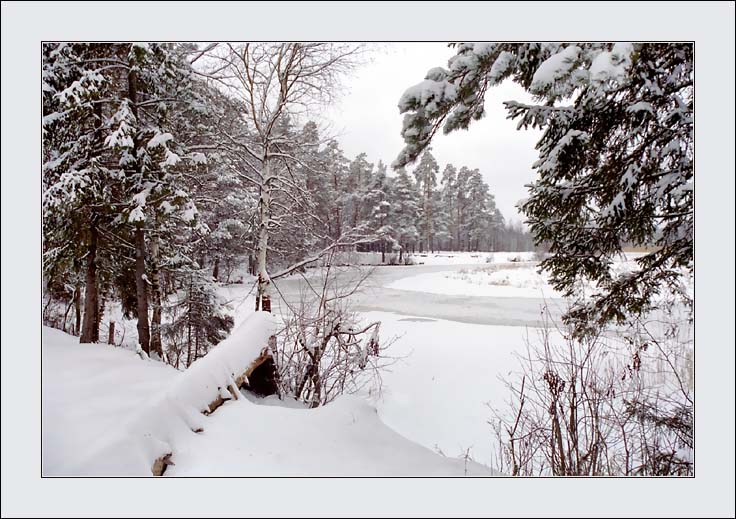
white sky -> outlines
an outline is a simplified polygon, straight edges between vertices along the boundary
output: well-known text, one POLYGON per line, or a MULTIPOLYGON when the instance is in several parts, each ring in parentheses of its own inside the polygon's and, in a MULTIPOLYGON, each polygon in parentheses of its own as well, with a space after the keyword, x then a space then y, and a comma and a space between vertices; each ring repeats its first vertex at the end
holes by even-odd
MULTIPOLYGON (((329 112, 333 132, 349 159, 364 151, 370 162, 377 163, 379 159, 389 164, 395 159, 403 145, 400 133, 403 116, 398 113, 397 102, 407 88, 423 80, 428 69, 439 66, 446 67, 448 58, 455 52, 444 43, 388 43, 377 46, 370 63, 360 67, 344 81, 346 92, 329 112)), ((508 82, 488 90, 486 97, 486 118, 471 124, 468 131, 459 130, 447 136, 438 133, 432 144, 432 152, 440 165, 440 175, 446 164, 451 163, 458 167, 479 168, 496 199, 497 204, 507 221, 523 220, 514 205, 528 195, 524 185, 533 179, 535 174, 531 166, 538 156, 534 146, 540 134, 537 130, 517 131, 515 121, 507 120, 502 102, 510 99, 528 103, 532 100, 518 85, 508 82)))

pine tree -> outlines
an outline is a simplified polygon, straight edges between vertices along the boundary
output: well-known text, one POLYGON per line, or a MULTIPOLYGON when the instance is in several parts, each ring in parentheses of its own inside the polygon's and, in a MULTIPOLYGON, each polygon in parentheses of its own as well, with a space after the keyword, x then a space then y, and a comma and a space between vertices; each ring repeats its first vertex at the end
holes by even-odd
POLYGON ((197 97, 206 88, 195 84, 186 57, 186 46, 166 44, 115 44, 47 44, 44 50, 44 153, 47 159, 44 168, 44 202, 46 269, 58 277, 60 268, 77 268, 85 260, 85 315, 81 340, 88 343, 98 341, 101 302, 107 297, 98 290, 117 288, 125 312, 130 310, 130 280, 134 281, 140 345, 146 350, 162 354, 160 335, 161 309, 165 295, 161 285, 162 268, 169 264, 169 258, 179 253, 174 246, 181 229, 197 226, 198 212, 187 189, 191 179, 204 171, 203 155, 190 150, 203 131, 199 124, 196 130, 190 126, 197 121, 191 106, 199 102, 199 112, 207 111, 197 97), (125 259, 135 257, 134 275, 125 259), (154 315, 149 315, 149 297, 154 315))
POLYGON ((176 219, 186 224, 197 224, 198 211, 181 178, 200 165, 199 155, 187 156, 186 146, 174 136, 176 117, 173 104, 187 106, 192 88, 192 75, 187 63, 171 44, 131 44, 127 53, 126 94, 111 119, 113 132, 105 139, 105 144, 120 156, 127 203, 123 208, 121 217, 133 227, 133 241, 135 248, 137 313, 139 343, 145 352, 163 356, 160 332, 162 295, 160 278, 161 256, 161 229, 168 220, 176 219), (149 302, 154 313, 149 324, 149 302))
POLYGON ((457 246, 455 239, 456 235, 455 231, 457 214, 456 210, 457 198, 457 169, 451 164, 447 164, 444 169, 442 174, 440 196, 440 203, 441 211, 438 217, 438 227, 442 229, 438 231, 444 240, 446 240, 448 250, 455 250, 457 246))
MULTIPOLYGON (((409 89, 400 99, 400 111, 406 114, 402 133, 407 144, 395 163, 396 168, 417 159, 440 127, 446 133, 465 127, 484 116, 484 93, 508 77, 536 96, 537 104, 505 103, 511 117, 519 120, 519 127, 538 127, 544 132, 537 146, 541 155, 534 165, 538 175, 522 208, 538 243, 548 245, 552 255, 542 263, 556 289, 574 297, 576 282, 583 278, 594 282, 603 290, 588 303, 582 303, 565 317, 583 334, 591 322, 625 321, 628 316, 646 313, 654 304, 654 296, 665 287, 676 291, 682 270, 693 273, 693 47, 691 43, 464 43, 456 45, 457 54, 448 61, 448 69, 432 68, 425 81, 409 89), (637 260, 641 268, 631 275, 615 276, 610 269, 613 257, 622 252, 624 243, 652 247, 652 251, 637 260)), ((691 299, 680 291, 680 301, 691 307, 691 299)))
MULTIPOLYGON (((79 269, 85 264, 84 314, 80 337, 80 342, 97 342, 99 330, 99 306, 98 302, 100 234, 111 225, 114 175, 109 169, 110 159, 103 149, 105 126, 104 105, 108 96, 114 95, 114 84, 102 73, 104 60, 111 46, 92 46, 84 44, 44 44, 43 85, 43 127, 44 163, 43 167, 44 269, 49 279, 70 275, 79 280, 79 269)), ((81 290, 78 280, 73 291, 77 299, 81 290)))
POLYGON ((395 231, 396 240, 399 247, 399 262, 403 261, 403 253, 410 246, 414 246, 418 238, 418 232, 416 227, 416 223, 418 219, 418 193, 415 185, 404 168, 399 168, 393 184, 391 220, 395 231))
POLYGON ((333 158, 328 151, 328 147, 322 147, 318 127, 314 121, 310 121, 302 128, 299 140, 303 150, 302 162, 306 189, 311 197, 313 212, 313 232, 318 237, 318 246, 326 246, 330 238, 337 238, 341 234, 333 228, 336 224, 333 220, 336 212, 336 190, 332 179, 333 158))
POLYGON ((204 356, 213 347, 227 337, 234 324, 233 318, 225 312, 224 302, 217 292, 217 286, 206 271, 193 269, 184 278, 184 285, 175 304, 170 305, 166 310, 170 315, 169 322, 162 327, 163 333, 169 345, 166 352, 168 362, 175 367, 188 367, 199 358, 204 356))
POLYGON ((456 241, 458 250, 469 250, 469 240, 468 235, 470 231, 468 221, 469 202, 468 195, 469 186, 471 174, 471 170, 464 166, 458 171, 456 182, 455 197, 455 223, 456 241))
POLYGON ((333 139, 328 141, 324 149, 320 152, 325 173, 327 177, 324 190, 325 201, 324 206, 326 210, 325 214, 328 223, 329 235, 336 241, 342 233, 348 229, 345 223, 345 212, 346 200, 345 196, 347 177, 347 169, 349 161, 345 156, 337 141, 333 139))
POLYGON ((464 214, 464 220, 466 237, 468 245, 468 250, 478 250, 479 246, 479 242, 487 224, 486 218, 487 214, 485 204, 489 195, 488 186, 483 182, 479 169, 472 169, 469 174, 467 186, 466 200, 466 206, 464 214))
POLYGON ((394 232, 389 223, 392 205, 391 200, 391 188, 387 174, 387 167, 383 162, 379 161, 369 189, 364 200, 366 208, 371 211, 368 220, 368 224, 370 228, 382 237, 380 241, 380 248, 382 256, 381 262, 386 263, 386 244, 395 242, 393 236, 394 232))
POLYGON ((433 248, 433 240, 435 223, 434 194, 437 183, 437 175, 439 171, 439 166, 431 153, 428 149, 423 154, 418 165, 413 172, 417 181, 417 185, 420 195, 419 207, 420 221, 418 226, 420 230, 422 239, 419 246, 420 251, 429 250, 433 248))

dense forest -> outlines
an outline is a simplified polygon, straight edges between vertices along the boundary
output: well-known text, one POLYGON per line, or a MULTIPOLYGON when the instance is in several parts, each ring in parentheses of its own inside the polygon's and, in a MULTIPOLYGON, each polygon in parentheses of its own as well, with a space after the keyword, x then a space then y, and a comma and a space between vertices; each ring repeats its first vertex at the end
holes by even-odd
MULTIPOLYGON (((408 263, 407 253, 442 249, 464 251, 531 250, 532 238, 519 224, 506 224, 480 171, 450 164, 441 167, 428 150, 411 172, 402 167, 393 172, 383 162, 371 163, 365 154, 347 158, 338 141, 328 136, 299 110, 304 94, 317 74, 348 62, 355 49, 325 45, 245 46, 218 54, 211 48, 200 49, 193 44, 49 43, 43 46, 43 243, 47 322, 79 336, 82 342, 97 342, 105 302, 119 302, 126 317, 137 318, 139 343, 144 351, 163 358, 164 344, 195 344, 187 364, 226 335, 233 321, 218 305, 214 282, 227 281, 235 268, 270 278, 265 272, 299 264, 302 268, 331 248, 380 252, 384 263, 408 263), (289 56, 303 61, 279 72, 283 78, 301 78, 290 95, 268 111, 263 107, 274 100, 273 84, 246 77, 249 71, 263 75, 289 56), (250 96, 262 96, 260 107, 250 96), (64 314, 51 317, 54 307, 64 314), (263 229, 269 237, 264 248, 263 229)), ((326 75, 318 91, 326 91, 326 75)))

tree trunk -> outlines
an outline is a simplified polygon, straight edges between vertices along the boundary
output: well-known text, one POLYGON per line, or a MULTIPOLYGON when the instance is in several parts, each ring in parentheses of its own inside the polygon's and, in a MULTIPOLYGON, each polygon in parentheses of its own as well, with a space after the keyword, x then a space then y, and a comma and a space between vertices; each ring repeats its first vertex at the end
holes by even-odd
POLYGON ((138 341, 144 352, 150 356, 150 331, 148 317, 148 305, 147 288, 145 268, 145 258, 146 254, 144 233, 142 227, 138 226, 135 231, 136 267, 135 277, 136 279, 137 304, 137 313, 138 321, 137 325, 138 335, 138 341))
POLYGON ((198 327, 195 331, 195 338, 194 361, 201 357, 200 352, 200 337, 201 329, 198 327))
POLYGON ((189 299, 187 311, 187 368, 191 365, 192 361, 192 342, 191 338, 192 332, 192 296, 193 284, 190 277, 190 281, 189 294, 188 299, 189 299))
POLYGON ((71 299, 68 304, 62 321, 62 332, 66 332, 66 327, 68 315, 76 297, 76 288, 71 299))
POLYGON ((77 283, 74 293, 73 297, 75 312, 75 321, 73 333, 75 335, 79 335, 81 330, 81 286, 77 283))
POLYGON ((219 264, 220 260, 218 256, 215 260, 213 270, 212 276, 215 282, 219 280, 219 264))
POLYGON ((157 353, 162 360, 163 354, 161 337, 162 299, 162 291, 159 268, 160 259, 159 256, 159 236, 152 236, 151 245, 151 257, 152 261, 151 276, 151 293, 152 311, 150 348, 151 352, 157 353))
POLYGON ((106 303, 104 291, 102 292, 98 289, 99 310, 98 312, 96 326, 96 335, 99 339, 100 333, 100 328, 103 318, 104 320, 106 303))
POLYGON ((113 345, 115 344, 114 338, 115 336, 115 322, 111 321, 109 322, 108 333, 108 344, 113 345))
POLYGON ((80 343, 95 343, 99 341, 98 333, 99 329, 98 325, 99 311, 97 283, 96 260, 97 242, 98 234, 96 224, 93 219, 90 226, 90 241, 87 256, 87 261, 85 281, 84 319, 80 339, 80 343))
POLYGON ((460 234, 460 229, 462 221, 462 213, 460 204, 458 202, 456 214, 457 212, 455 231, 455 240, 456 246, 458 251, 462 251, 461 239, 460 234))
POLYGON ((259 227, 257 249, 257 270, 258 282, 255 306, 256 311, 260 310, 270 312, 271 310, 271 305, 269 289, 270 285, 270 279, 267 270, 267 251, 269 234, 270 216, 270 189, 271 185, 270 166, 267 158, 264 158, 263 175, 263 179, 260 190, 258 214, 259 218, 259 227))
MULTIPOLYGON (((142 223, 138 223, 134 233, 136 256, 136 266, 135 275, 136 281, 137 313, 138 321, 137 325, 138 335, 138 341, 142 349, 146 354, 150 355, 150 333, 148 317, 148 304, 145 268, 146 251, 145 246, 145 238, 142 223)), ((128 74, 128 96, 131 111, 137 121, 138 116, 137 95, 137 65, 131 49, 130 66, 128 74)), ((137 135, 133 139, 132 155, 135 159, 134 166, 136 174, 140 173, 141 169, 138 158, 139 139, 137 135)))
POLYGON ((424 248, 425 249, 419 252, 429 252, 430 247, 431 231, 431 221, 432 217, 431 202, 431 190, 430 186, 429 179, 425 182, 424 210, 425 218, 425 225, 424 248))

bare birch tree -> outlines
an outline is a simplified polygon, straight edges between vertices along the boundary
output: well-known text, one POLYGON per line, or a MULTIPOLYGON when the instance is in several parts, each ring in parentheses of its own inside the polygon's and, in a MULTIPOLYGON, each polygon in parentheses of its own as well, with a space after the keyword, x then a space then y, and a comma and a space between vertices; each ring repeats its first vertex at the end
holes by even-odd
MULTIPOLYGON (((258 191, 258 204, 256 222, 256 273, 258 278, 256 310, 271 311, 270 289, 271 279, 268 272, 267 263, 270 237, 289 216, 289 207, 275 199, 277 194, 300 205, 308 192, 293 174, 292 167, 300 162, 299 158, 289 150, 290 140, 278 129, 288 118, 297 119, 309 113, 311 109, 332 99, 340 76, 354 64, 358 46, 327 43, 246 43, 241 44, 223 44, 209 48, 207 64, 202 74, 217 82, 242 104, 242 116, 247 125, 248 134, 234 135, 225 132, 222 136, 223 147, 238 154, 243 169, 236 173, 258 191)), ((309 215, 316 218, 320 215, 309 215)))

